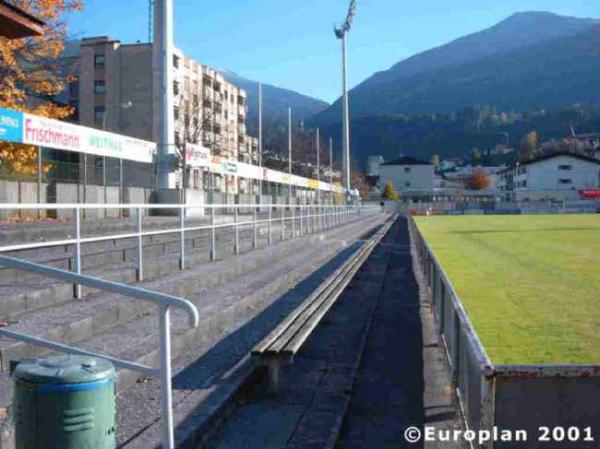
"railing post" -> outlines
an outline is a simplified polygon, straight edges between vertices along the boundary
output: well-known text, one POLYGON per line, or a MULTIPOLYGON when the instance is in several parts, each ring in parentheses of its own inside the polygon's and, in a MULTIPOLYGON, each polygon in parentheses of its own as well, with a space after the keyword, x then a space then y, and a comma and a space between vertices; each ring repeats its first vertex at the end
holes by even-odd
POLYGON ((235 254, 239 254, 239 237, 238 216, 238 208, 236 205, 234 215, 234 227, 235 233, 234 248, 234 252, 235 254))
MULTIPOLYGON (((74 272, 81 275, 81 223, 80 210, 79 206, 76 206, 74 212, 75 235, 76 241, 74 247, 74 272)), ((73 284, 73 294, 76 299, 81 299, 81 286, 78 284, 73 284)))
POLYGON ((299 213, 300 232, 300 236, 306 235, 304 223, 304 212, 305 208, 304 206, 300 206, 299 213))
POLYGON ((295 217, 296 215, 294 207, 291 207, 291 213, 292 231, 292 239, 296 238, 296 234, 295 217))
POLYGON ((285 206, 282 207, 281 220, 281 239, 282 241, 285 240, 285 206))
POLYGON ((180 270, 185 270, 185 207, 181 205, 180 210, 179 218, 180 224, 180 270))
POLYGON ((170 329, 170 318, 169 307, 166 305, 159 305, 159 312, 160 340, 160 377, 161 385, 162 433, 162 449, 175 449, 174 439, 172 405, 171 354, 170 329))
POLYGON ((143 233, 142 225, 143 219, 143 210, 141 207, 137 209, 137 281, 140 282, 143 280, 143 233))
POLYGON ((268 220, 269 218, 268 227, 268 244, 271 245, 272 243, 272 212, 273 208, 271 204, 269 207, 269 213, 268 220))
POLYGON ((215 217, 215 209, 214 204, 211 208, 211 239, 210 254, 210 258, 212 261, 216 260, 216 244, 215 217))
POLYGON ((254 210, 253 215, 253 249, 257 249, 258 244, 257 241, 257 209, 256 207, 252 210, 254 210))

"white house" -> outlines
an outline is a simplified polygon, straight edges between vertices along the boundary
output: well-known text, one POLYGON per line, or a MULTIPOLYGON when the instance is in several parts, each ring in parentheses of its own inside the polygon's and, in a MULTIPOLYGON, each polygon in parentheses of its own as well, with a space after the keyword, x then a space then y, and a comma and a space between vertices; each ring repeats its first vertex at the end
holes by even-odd
POLYGON ((367 161, 367 173, 366 171, 367 176, 379 176, 379 169, 381 164, 384 163, 384 159, 381 155, 378 155, 374 156, 368 156, 367 161))
POLYGON ((561 152, 542 156, 502 172, 498 186, 503 192, 505 198, 519 201, 554 200, 563 200, 580 199, 580 190, 600 188, 600 160, 581 155, 567 152, 561 152))
POLYGON ((432 195, 434 188, 434 165, 428 162, 418 160, 409 156, 404 156, 399 159, 387 162, 380 165, 380 189, 383 190, 387 182, 391 181, 395 189, 401 196, 408 197, 432 195))

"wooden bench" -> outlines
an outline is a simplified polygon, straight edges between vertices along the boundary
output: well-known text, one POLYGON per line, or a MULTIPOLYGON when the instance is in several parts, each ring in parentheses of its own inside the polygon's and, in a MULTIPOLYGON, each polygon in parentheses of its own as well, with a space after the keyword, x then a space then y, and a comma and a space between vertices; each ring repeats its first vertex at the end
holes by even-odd
POLYGON ((381 226, 369 239, 365 240, 359 249, 332 274, 301 304, 289 315, 266 337, 251 350, 252 359, 257 359, 261 365, 267 366, 269 374, 269 386, 272 393, 277 394, 279 387, 279 371, 281 366, 292 363, 295 355, 299 350, 351 281, 373 250, 389 230, 395 220, 395 217, 381 226))

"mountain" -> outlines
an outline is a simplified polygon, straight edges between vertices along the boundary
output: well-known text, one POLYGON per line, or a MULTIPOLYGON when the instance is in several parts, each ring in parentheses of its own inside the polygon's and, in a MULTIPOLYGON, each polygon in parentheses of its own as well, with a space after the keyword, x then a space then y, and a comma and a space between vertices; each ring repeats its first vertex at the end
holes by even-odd
MULTIPOLYGON (((325 102, 296 92, 291 90, 281 88, 267 84, 263 84, 263 115, 265 126, 271 127, 278 124, 287 123, 288 118, 288 106, 293 107, 294 120, 304 120, 326 109, 330 105, 325 102)), ((254 136, 258 135, 258 95, 259 83, 242 77, 230 71, 221 70, 222 75, 230 82, 243 89, 247 92, 248 104, 249 109, 248 124, 249 133, 254 136)))
MULTIPOLYGON (((377 73, 350 91, 350 104, 352 119, 374 115, 440 113, 453 111, 469 105, 489 105, 504 110, 524 110, 555 107, 600 100, 600 92, 597 88, 600 78, 600 21, 561 16, 544 12, 525 12, 516 14, 490 28, 458 39, 447 44, 413 56, 392 66, 389 70, 377 73)), ((339 99, 330 107, 314 117, 311 121, 322 126, 340 122, 341 104, 339 99)))

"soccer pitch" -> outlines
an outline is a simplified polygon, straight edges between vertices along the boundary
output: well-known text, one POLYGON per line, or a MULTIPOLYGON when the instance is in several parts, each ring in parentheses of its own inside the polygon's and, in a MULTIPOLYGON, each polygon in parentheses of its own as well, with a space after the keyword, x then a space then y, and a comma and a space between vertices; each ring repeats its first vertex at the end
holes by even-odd
POLYGON ((487 353, 495 364, 600 364, 600 215, 519 215, 513 216, 445 216, 415 217, 416 223, 439 260, 462 301, 487 353))

